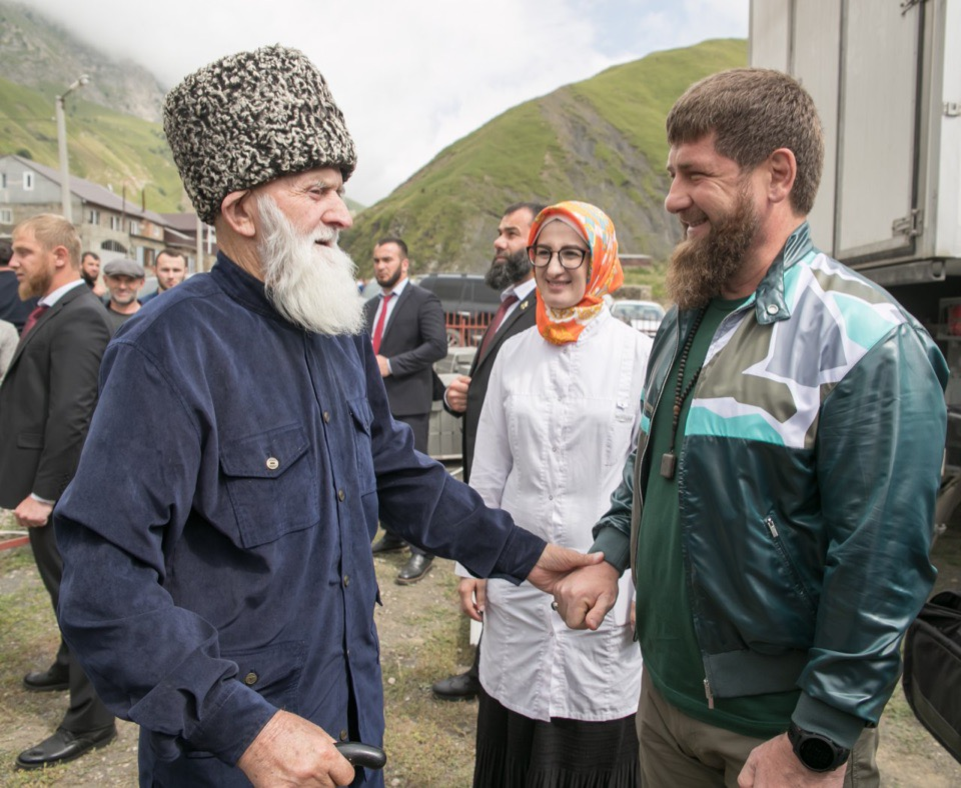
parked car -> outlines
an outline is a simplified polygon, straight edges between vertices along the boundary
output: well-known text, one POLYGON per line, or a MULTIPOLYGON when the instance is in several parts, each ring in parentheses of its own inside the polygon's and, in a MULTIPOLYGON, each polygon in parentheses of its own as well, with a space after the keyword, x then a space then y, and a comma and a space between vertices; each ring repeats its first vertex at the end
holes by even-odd
POLYGON ((630 300, 615 300, 611 309, 612 313, 616 318, 638 330, 651 335, 655 334, 665 315, 665 311, 661 305, 653 301, 630 300))

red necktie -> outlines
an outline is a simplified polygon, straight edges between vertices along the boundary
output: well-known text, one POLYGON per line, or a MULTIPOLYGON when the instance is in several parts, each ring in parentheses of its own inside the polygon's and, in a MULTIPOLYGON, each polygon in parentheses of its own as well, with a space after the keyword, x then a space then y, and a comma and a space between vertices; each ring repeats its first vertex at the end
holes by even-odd
POLYGON ((48 305, 39 305, 32 310, 27 319, 21 332, 21 338, 27 334, 34 326, 40 317, 49 307, 48 305))
POLYGON ((511 306, 519 300, 516 295, 511 294, 502 300, 501 304, 494 317, 483 338, 480 350, 480 356, 483 356, 511 306))
POLYGON ((382 297, 381 311, 376 325, 374 331, 372 339, 372 343, 375 354, 379 354, 380 347, 387 314, 389 301, 394 293, 385 293, 382 297))

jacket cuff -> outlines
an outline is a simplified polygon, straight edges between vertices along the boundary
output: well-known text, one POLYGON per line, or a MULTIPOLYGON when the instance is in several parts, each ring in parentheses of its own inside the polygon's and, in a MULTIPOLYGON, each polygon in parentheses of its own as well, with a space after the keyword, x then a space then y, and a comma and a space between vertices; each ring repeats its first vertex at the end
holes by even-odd
POLYGON ((225 682, 223 697, 219 699, 220 703, 189 738, 190 745, 200 749, 212 752, 225 762, 234 766, 270 719, 277 713, 278 709, 267 701, 258 693, 245 686, 237 679, 225 682))
POLYGON ((605 560, 622 574, 630 564, 630 538, 617 528, 613 527, 602 527, 597 532, 595 541, 589 551, 590 553, 603 552, 605 560))
POLYGON ((826 736, 842 747, 851 749, 865 728, 865 720, 833 707, 802 692, 792 717, 793 722, 801 729, 826 736))
POLYGON ((490 576, 496 578, 508 580, 517 585, 525 580, 540 558, 547 545, 545 541, 519 526, 515 526, 508 538, 490 576))

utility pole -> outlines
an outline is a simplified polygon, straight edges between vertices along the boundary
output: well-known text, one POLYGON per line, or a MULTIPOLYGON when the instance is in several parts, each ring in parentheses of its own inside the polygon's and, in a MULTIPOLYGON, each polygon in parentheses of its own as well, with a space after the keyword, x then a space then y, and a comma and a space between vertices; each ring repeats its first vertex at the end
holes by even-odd
POLYGON ((64 99, 73 91, 89 83, 89 78, 85 73, 71 84, 63 94, 56 96, 56 116, 58 137, 59 159, 61 178, 61 195, 63 216, 72 223, 72 212, 66 130, 64 106, 64 99))

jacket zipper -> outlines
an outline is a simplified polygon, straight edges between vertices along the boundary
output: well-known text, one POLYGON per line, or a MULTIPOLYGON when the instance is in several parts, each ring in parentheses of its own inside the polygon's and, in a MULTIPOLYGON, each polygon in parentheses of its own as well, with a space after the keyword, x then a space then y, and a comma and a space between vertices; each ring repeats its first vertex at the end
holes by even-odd
POLYGON ((764 520, 765 525, 769 531, 774 541, 774 545, 787 569, 793 578, 797 592, 801 599, 811 611, 815 610, 809 594, 802 581, 800 573, 791 560, 783 543, 773 517, 767 516, 764 520))
POLYGON ((707 700, 708 704, 708 708, 712 710, 714 709, 714 696, 710 684, 709 679, 705 677, 703 681, 705 696, 707 700))

